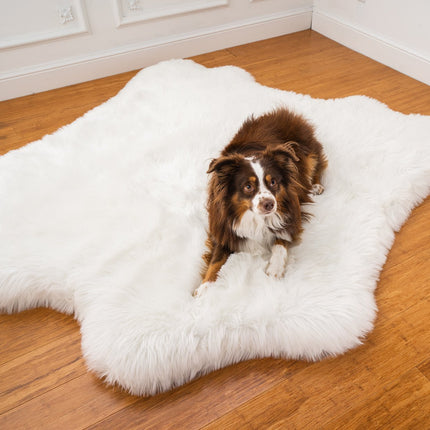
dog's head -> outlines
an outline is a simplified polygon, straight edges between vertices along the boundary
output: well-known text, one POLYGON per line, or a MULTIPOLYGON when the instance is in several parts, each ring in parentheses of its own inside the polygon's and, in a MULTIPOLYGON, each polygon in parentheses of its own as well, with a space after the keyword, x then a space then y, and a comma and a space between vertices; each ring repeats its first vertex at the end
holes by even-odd
POLYGON ((218 210, 213 216, 232 218, 233 229, 240 237, 252 237, 256 234, 255 229, 263 224, 276 232, 284 230, 292 237, 300 231, 301 210, 297 190, 299 183, 297 179, 298 171, 295 162, 298 161, 293 148, 293 144, 284 144, 266 150, 247 157, 236 153, 219 157, 211 162, 208 173, 212 173, 211 190, 210 200, 217 201, 224 206, 223 211, 218 210))

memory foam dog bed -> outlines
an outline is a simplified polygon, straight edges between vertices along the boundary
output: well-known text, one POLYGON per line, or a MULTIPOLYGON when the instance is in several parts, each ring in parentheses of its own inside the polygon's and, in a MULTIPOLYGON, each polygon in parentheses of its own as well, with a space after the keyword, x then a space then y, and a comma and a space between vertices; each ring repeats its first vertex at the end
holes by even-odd
POLYGON ((412 210, 430 191, 430 117, 398 114, 377 101, 361 96, 326 101, 258 85, 249 73, 234 66, 208 69, 191 61, 173 60, 147 68, 136 75, 118 95, 57 132, 0 158, 0 311, 13 312, 44 305, 76 316, 81 326, 83 353, 89 367, 109 383, 116 383, 135 394, 152 394, 184 383, 201 374, 241 360, 269 356, 311 360, 341 353, 358 345, 372 327, 376 309, 373 292, 396 232, 412 210), (301 242, 292 248, 285 278, 277 282, 264 274, 265 260, 246 254, 234 254, 223 267, 218 282, 201 297, 192 298, 192 291, 197 287, 207 224, 205 206, 208 163, 230 140, 246 116, 260 114, 282 105, 302 114, 315 125, 317 138, 322 142, 330 164, 323 179, 325 190, 308 209, 314 216, 306 226, 301 242))

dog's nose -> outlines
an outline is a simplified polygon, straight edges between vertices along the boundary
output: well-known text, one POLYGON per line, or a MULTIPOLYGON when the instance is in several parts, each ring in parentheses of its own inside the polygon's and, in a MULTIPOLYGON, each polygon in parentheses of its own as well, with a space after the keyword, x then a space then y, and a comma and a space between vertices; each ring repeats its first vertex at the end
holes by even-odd
POLYGON ((263 212, 267 214, 271 212, 273 210, 274 206, 274 200, 270 198, 265 198, 260 202, 260 206, 263 212))

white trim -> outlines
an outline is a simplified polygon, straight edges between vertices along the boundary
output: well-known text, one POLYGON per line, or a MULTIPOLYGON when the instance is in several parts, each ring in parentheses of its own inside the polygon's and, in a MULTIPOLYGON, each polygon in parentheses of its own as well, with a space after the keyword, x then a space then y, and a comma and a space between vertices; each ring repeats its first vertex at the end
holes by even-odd
POLYGON ((228 5, 228 0, 207 0, 204 2, 198 0, 183 2, 181 4, 168 7, 161 7, 149 9, 142 9, 142 12, 138 12, 128 17, 123 9, 121 0, 113 0, 115 14, 116 26, 119 27, 142 22, 154 19, 168 17, 181 14, 209 9, 228 5))
POLYGON ((153 40, 115 50, 97 53, 91 56, 81 57, 66 61, 57 62, 16 70, 0 75, 0 101, 99 78, 127 71, 139 69, 163 60, 173 58, 183 58, 268 38, 304 30, 310 28, 312 12, 310 7, 291 11, 241 21, 175 36, 153 40))
POLYGON ((424 83, 430 86, 430 61, 416 53, 399 46, 392 42, 384 39, 380 36, 368 33, 348 23, 343 22, 332 16, 317 9, 314 9, 312 19, 312 29, 335 41, 371 58, 424 83))
POLYGON ((75 8, 73 21, 77 22, 79 26, 68 26, 66 21, 63 27, 55 30, 49 30, 45 31, 28 33, 0 40, 0 50, 18 47, 31 44, 34 44, 47 41, 51 41, 82 34, 87 34, 90 32, 89 27, 89 21, 83 0, 77 0, 71 6, 75 8))

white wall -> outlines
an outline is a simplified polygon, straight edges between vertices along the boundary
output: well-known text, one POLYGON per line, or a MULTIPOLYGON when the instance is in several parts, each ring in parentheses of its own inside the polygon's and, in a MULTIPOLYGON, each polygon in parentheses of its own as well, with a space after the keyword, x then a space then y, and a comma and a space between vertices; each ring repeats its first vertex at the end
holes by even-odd
POLYGON ((312 12, 312 0, 36 0, 13 0, 0 2, 0 100, 16 97, 144 67, 164 59, 190 56, 310 28, 312 12))
POLYGON ((314 0, 312 28, 332 39, 425 83, 430 84, 430 0, 314 0))

